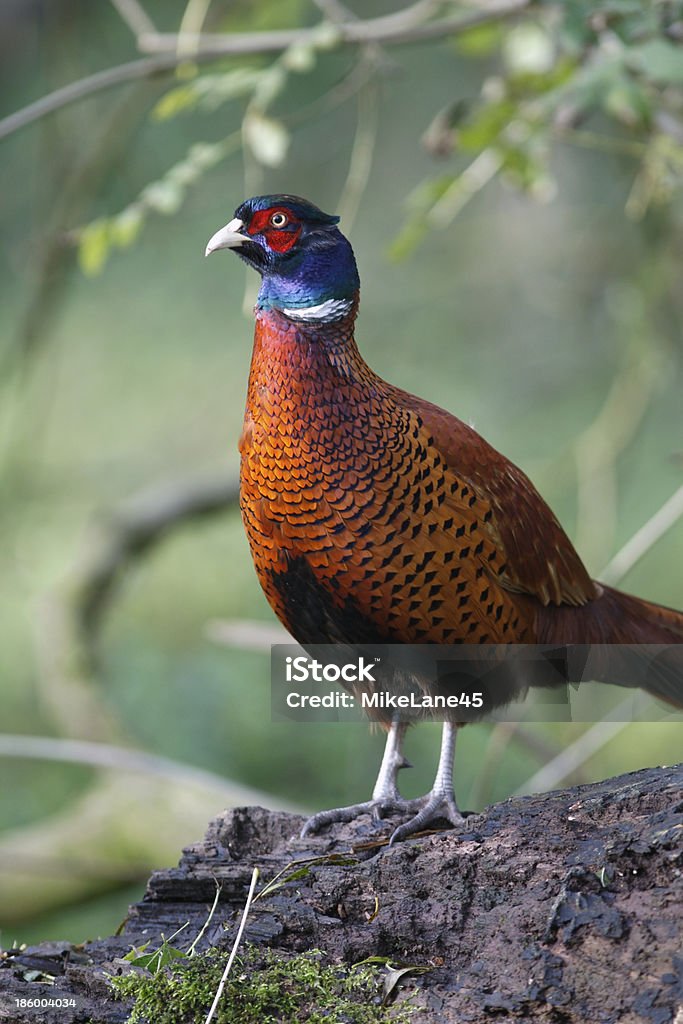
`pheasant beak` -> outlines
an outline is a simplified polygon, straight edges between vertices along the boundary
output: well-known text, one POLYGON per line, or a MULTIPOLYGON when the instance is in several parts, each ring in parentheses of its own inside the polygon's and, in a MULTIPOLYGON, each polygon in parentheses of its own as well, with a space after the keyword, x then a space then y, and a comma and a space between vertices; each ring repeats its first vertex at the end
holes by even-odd
POLYGON ((208 256, 215 251, 222 249, 238 248, 249 240, 240 232, 243 227, 243 221, 238 218, 235 218, 226 225, 217 231, 210 239, 206 247, 205 256, 208 256))

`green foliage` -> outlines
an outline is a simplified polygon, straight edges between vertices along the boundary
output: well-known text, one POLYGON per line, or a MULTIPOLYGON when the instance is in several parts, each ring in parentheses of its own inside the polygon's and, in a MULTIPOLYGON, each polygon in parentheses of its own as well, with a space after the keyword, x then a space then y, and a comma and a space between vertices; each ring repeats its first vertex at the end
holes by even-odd
MULTIPOLYGON (((344 1020, 351 1024, 379 1024, 390 1021, 400 1024, 408 1024, 413 1012, 406 1002, 388 1011, 380 992, 384 971, 381 964, 373 962, 350 967, 326 962, 325 954, 315 949, 289 958, 251 946, 236 958, 214 1020, 219 1024, 264 1024, 307 1021, 311 1024, 329 1024, 329 1020, 344 1020)), ((136 1000, 128 1024, 151 1021, 155 1024, 187 1024, 203 1019, 211 1005, 224 969, 224 954, 213 949, 203 955, 176 958, 154 974, 142 970, 110 980, 118 998, 136 1000)), ((392 976, 392 989, 399 979, 392 976)))
MULTIPOLYGON (((442 205, 444 175, 434 183, 424 182, 410 197, 408 218, 391 248, 394 256, 404 258, 431 228, 447 228, 466 202, 496 175, 535 199, 549 199, 556 193, 550 165, 556 141, 586 143, 586 136, 576 138, 578 126, 599 115, 617 134, 609 135, 601 127, 593 144, 621 146, 639 159, 637 196, 626 208, 629 216, 643 216, 649 205, 667 202, 680 185, 681 125, 667 121, 666 113, 680 115, 680 97, 674 90, 683 83, 683 52, 668 35, 680 21, 683 3, 644 4, 623 0, 604 0, 599 4, 568 0, 559 8, 532 7, 524 20, 508 25, 494 19, 455 36, 456 53, 493 67, 474 102, 458 97, 428 130, 424 143, 437 155, 465 156, 469 162, 447 174, 448 204, 442 205), (662 151, 661 138, 668 140, 666 156, 662 151), (480 159, 488 172, 480 175, 480 159), (641 148, 634 152, 634 137, 641 148)), ((240 130, 231 141, 199 148, 209 154, 202 160, 194 146, 187 158, 145 189, 140 198, 115 217, 97 219, 82 229, 79 236, 79 261, 85 274, 94 275, 102 269, 112 248, 131 245, 151 210, 170 216, 180 208, 189 185, 233 150, 235 137, 263 168, 282 168, 291 144, 290 130, 283 119, 272 115, 270 107, 287 92, 292 74, 311 73, 323 53, 340 43, 339 30, 332 24, 324 21, 266 66, 233 66, 221 72, 194 70, 193 76, 170 89, 154 107, 153 118, 163 121, 186 113, 212 113, 233 100, 246 100, 240 130)))
POLYGON ((148 972, 151 976, 157 974, 176 960, 185 959, 187 954, 176 946, 170 944, 175 935, 168 939, 162 937, 162 944, 155 949, 149 950, 150 943, 148 942, 139 947, 134 947, 122 958, 134 966, 148 972))
POLYGON ((85 275, 91 277, 101 273, 113 248, 125 249, 135 241, 148 215, 153 212, 168 216, 175 214, 181 207, 188 189, 209 169, 215 166, 240 146, 239 132, 231 137, 217 143, 196 143, 191 146, 185 158, 170 168, 162 178, 146 186, 136 200, 112 217, 96 219, 80 230, 78 254, 80 268, 85 275))
MULTIPOLYGON (((622 151, 640 159, 636 172, 636 197, 625 207, 629 216, 642 217, 650 205, 668 202, 681 184, 681 95, 674 87, 683 83, 683 50, 667 37, 674 24, 680 23, 682 4, 664 6, 607 0, 603 5, 570 0, 562 7, 563 19, 557 20, 556 11, 541 12, 503 32, 487 32, 473 37, 473 48, 464 37, 464 52, 475 56, 497 54, 496 73, 483 81, 479 97, 472 103, 452 106, 458 112, 445 129, 442 122, 432 149, 441 156, 448 152, 477 161, 485 155, 490 166, 516 188, 533 197, 546 200, 555 193, 551 167, 555 142, 574 142, 622 151), (590 137, 578 127, 602 117, 599 130, 590 137)), ((404 258, 429 230, 447 228, 466 201, 490 180, 491 174, 468 182, 471 162, 449 175, 421 185, 410 197, 408 218, 392 246, 392 255, 404 258), (445 206, 442 201, 445 192, 461 197, 465 198, 445 206)))
POLYGON ((195 184, 206 171, 214 167, 244 144, 258 164, 268 168, 282 167, 289 149, 290 133, 283 121, 270 115, 268 109, 284 91, 291 74, 306 74, 314 69, 318 54, 336 46, 340 36, 333 25, 323 22, 303 41, 292 44, 267 67, 236 67, 224 72, 197 73, 191 64, 184 66, 181 74, 193 76, 171 89, 157 102, 152 112, 153 119, 162 122, 187 113, 213 113, 230 101, 242 98, 248 99, 240 130, 215 143, 199 143, 192 146, 184 159, 169 169, 162 178, 149 184, 135 201, 113 217, 95 219, 77 232, 79 265, 84 275, 93 277, 102 271, 113 248, 125 248, 135 241, 150 211, 168 216, 177 213, 185 199, 189 187, 195 184))
POLYGON ((251 94, 262 79, 263 73, 257 68, 236 68, 227 72, 198 75, 191 80, 169 90, 155 105, 152 114, 155 119, 162 121, 197 110, 204 112, 212 112, 225 103, 238 97, 251 94))

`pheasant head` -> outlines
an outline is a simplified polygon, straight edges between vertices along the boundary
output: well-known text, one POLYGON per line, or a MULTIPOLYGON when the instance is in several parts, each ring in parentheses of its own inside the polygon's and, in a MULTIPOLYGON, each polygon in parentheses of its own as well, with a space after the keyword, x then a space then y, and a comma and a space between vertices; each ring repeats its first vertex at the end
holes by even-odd
POLYGON ((313 324, 330 323, 349 316, 356 304, 359 287, 358 271, 351 246, 336 226, 340 218, 325 213, 308 201, 292 195, 268 195, 251 198, 238 207, 232 220, 212 236, 206 248, 206 256, 220 249, 232 249, 249 265, 260 273, 262 280, 256 307, 264 311, 275 310, 294 321, 313 324))

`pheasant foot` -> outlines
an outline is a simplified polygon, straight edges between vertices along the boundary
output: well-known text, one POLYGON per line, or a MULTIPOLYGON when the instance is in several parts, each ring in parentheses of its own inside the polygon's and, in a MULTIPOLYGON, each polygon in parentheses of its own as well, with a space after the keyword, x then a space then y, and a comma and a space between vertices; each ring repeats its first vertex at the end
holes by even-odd
POLYGON ((363 814, 371 814, 376 821, 383 819, 386 815, 394 813, 411 814, 418 813, 411 821, 417 818, 425 799, 404 800, 398 795, 394 798, 385 797, 377 798, 351 805, 318 812, 308 819, 302 828, 301 837, 314 833, 331 824, 351 821, 363 814))

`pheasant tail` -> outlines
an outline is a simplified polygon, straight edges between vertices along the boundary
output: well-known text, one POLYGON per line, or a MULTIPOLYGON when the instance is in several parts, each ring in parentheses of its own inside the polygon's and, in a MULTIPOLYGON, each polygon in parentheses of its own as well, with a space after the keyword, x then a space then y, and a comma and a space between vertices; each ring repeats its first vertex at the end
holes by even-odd
POLYGON ((542 608, 539 617, 539 642, 554 643, 560 638, 563 643, 601 645, 602 663, 598 662, 600 680, 621 685, 637 685, 656 697, 683 708, 683 613, 627 594, 602 584, 602 594, 593 601, 579 608, 564 606, 542 608), (647 649, 649 645, 674 645, 660 651, 647 649))

